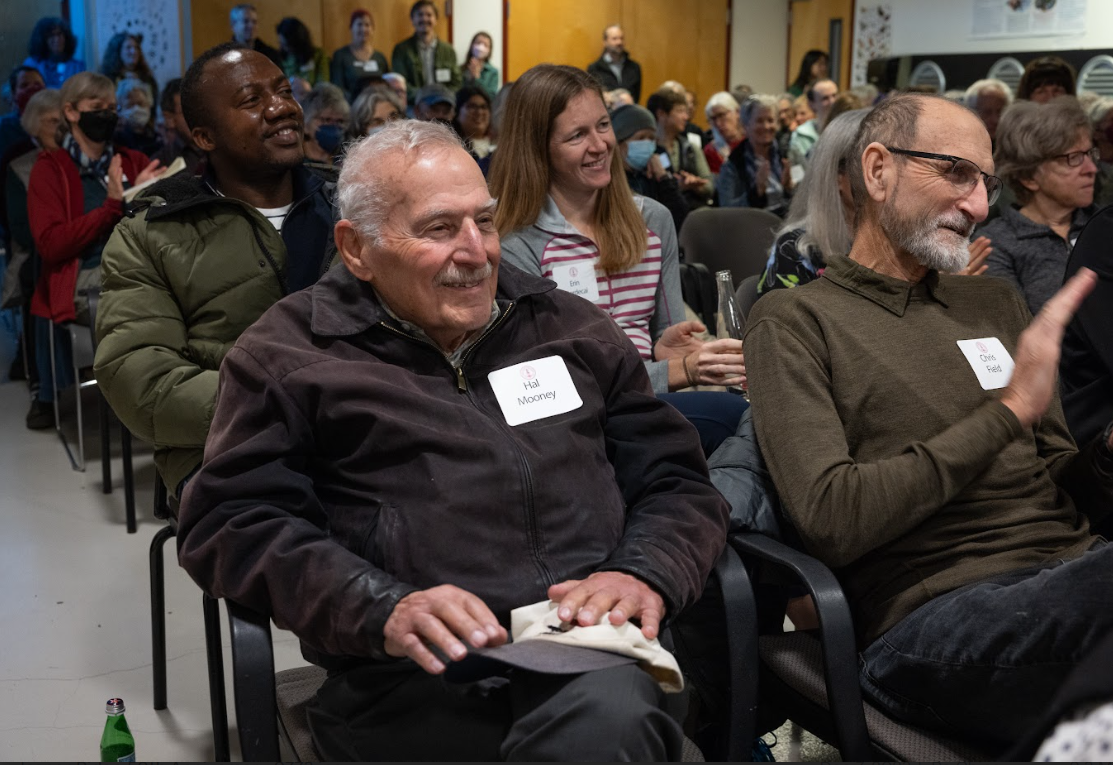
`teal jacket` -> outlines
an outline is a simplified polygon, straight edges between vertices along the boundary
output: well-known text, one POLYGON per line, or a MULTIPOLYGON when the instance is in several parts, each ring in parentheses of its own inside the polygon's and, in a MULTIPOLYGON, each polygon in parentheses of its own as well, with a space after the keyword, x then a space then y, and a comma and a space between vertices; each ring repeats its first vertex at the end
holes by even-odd
MULTIPOLYGON (((417 90, 427 84, 425 78, 416 35, 399 42, 393 49, 391 60, 391 70, 405 77, 407 85, 407 102, 413 104, 417 90)), ((450 90, 458 90, 462 84, 462 77, 455 51, 451 45, 437 40, 434 55, 434 70, 447 69, 449 72, 449 80, 440 83, 450 90)))

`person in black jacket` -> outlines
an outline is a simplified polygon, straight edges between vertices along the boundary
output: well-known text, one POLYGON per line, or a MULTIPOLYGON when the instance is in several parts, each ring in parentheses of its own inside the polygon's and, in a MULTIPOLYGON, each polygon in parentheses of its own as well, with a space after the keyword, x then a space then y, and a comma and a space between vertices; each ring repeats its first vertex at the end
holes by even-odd
POLYGON ((632 191, 655 200, 664 205, 672 215, 678 233, 689 211, 688 204, 681 193, 676 177, 664 169, 658 154, 664 150, 656 143, 657 124, 653 115, 645 108, 635 105, 626 105, 614 110, 611 115, 613 127, 620 151, 624 157, 626 177, 632 191))
POLYGON ((604 50, 600 58, 587 67, 587 71, 598 80, 605 92, 620 88, 627 89, 636 103, 640 102, 641 86, 641 66, 629 57, 624 45, 624 32, 618 24, 607 27, 603 32, 604 50))

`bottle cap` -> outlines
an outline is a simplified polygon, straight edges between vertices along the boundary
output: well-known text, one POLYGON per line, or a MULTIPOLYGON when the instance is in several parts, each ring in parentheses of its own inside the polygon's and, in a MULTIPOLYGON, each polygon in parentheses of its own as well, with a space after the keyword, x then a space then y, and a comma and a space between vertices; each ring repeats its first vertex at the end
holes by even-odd
POLYGON ((118 715, 124 713, 125 709, 123 698, 110 698, 106 704, 106 713, 110 715, 118 715))

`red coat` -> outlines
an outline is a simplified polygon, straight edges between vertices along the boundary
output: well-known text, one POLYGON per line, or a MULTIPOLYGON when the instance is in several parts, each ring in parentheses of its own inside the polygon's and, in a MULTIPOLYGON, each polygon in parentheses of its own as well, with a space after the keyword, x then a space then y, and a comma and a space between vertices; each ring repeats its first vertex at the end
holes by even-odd
MULTIPOLYGON (((41 152, 33 167, 28 187, 28 215, 33 238, 44 265, 31 302, 31 314, 58 322, 75 320, 74 297, 81 253, 98 240, 107 237, 123 214, 123 202, 107 198, 101 207, 85 214, 83 188, 77 165, 64 149, 41 152)), ((124 176, 132 183, 148 163, 147 157, 140 152, 117 146, 116 151, 121 157, 124 176)))

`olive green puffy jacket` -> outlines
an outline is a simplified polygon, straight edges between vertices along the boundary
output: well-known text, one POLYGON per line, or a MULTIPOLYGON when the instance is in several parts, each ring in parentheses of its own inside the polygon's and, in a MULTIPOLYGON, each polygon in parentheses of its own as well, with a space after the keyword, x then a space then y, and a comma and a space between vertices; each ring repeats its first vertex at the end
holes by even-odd
POLYGON ((250 204, 217 195, 202 178, 174 178, 158 183, 140 197, 140 211, 120 221, 102 255, 102 291, 96 321, 98 342, 94 369, 98 384, 115 413, 136 437, 154 444, 157 469, 171 493, 200 465, 214 407, 220 363, 242 332, 289 291, 287 249, 298 252, 300 274, 294 289, 313 282, 330 261, 324 255, 332 249, 332 215, 330 197, 333 186, 300 167, 295 170, 295 202, 285 220, 282 235, 250 204))

